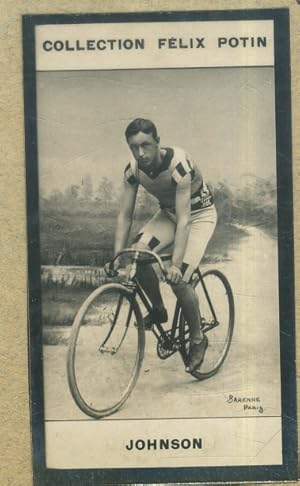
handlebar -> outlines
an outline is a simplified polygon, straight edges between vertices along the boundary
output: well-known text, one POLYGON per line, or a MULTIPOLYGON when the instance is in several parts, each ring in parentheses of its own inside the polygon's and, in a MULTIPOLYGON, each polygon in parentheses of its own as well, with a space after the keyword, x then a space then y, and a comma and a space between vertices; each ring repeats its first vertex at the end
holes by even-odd
POLYGON ((128 254, 133 254, 133 263, 145 264, 156 263, 158 264, 164 276, 168 274, 165 266, 163 262, 171 259, 171 255, 169 254, 159 256, 154 251, 144 249, 144 250, 130 248, 126 248, 118 252, 115 256, 110 263, 110 268, 113 269, 113 265, 114 261, 122 255, 125 254, 130 255, 128 254), (147 255, 149 258, 143 258, 143 255, 147 255))

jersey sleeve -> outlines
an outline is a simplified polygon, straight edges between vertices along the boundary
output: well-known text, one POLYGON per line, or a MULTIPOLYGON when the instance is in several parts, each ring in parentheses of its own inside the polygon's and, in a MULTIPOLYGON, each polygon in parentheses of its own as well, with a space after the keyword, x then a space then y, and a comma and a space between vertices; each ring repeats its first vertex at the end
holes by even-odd
POLYGON ((179 159, 175 162, 175 166, 172 173, 172 182, 176 184, 176 185, 181 182, 187 174, 191 174, 191 179, 192 181, 195 175, 195 170, 193 164, 188 155, 183 153, 179 159))
POLYGON ((124 177, 125 181, 126 181, 131 185, 138 185, 138 180, 135 175, 133 171, 130 162, 126 167, 124 171, 124 177))

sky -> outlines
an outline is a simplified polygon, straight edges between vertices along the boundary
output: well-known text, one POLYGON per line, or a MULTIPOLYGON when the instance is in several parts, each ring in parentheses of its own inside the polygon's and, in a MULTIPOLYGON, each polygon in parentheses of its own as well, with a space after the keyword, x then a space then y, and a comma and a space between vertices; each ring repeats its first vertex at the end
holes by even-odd
POLYGON ((237 186, 251 174, 261 177, 275 178, 276 169, 274 69, 265 67, 245 68, 165 69, 140 70, 37 72, 37 93, 39 182, 41 195, 46 195, 55 189, 64 190, 69 184, 80 184, 84 175, 90 172, 95 186, 103 175, 120 184, 123 170, 131 157, 124 136, 124 132, 129 122, 136 117, 150 118, 156 124, 163 146, 178 146, 184 148, 199 166, 206 180, 214 184, 222 180, 237 186))

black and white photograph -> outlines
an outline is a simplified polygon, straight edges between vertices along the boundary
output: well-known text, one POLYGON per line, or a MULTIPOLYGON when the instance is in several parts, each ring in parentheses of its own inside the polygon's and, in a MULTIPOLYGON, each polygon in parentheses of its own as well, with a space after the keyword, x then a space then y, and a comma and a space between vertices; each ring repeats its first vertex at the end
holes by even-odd
POLYGON ((33 450, 36 475, 42 480, 48 476, 72 479, 75 470, 82 480, 99 478, 106 482, 188 482, 286 480, 296 479, 295 371, 292 203, 288 12, 283 9, 263 10, 172 13, 24 17, 24 62, 30 310, 29 320, 33 450))

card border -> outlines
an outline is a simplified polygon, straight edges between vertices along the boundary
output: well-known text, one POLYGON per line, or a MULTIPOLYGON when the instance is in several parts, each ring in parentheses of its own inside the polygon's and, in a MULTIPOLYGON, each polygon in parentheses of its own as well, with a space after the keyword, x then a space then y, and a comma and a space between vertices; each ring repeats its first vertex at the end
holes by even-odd
POLYGON ((206 481, 238 481, 291 480, 297 478, 296 378, 295 357, 295 321, 293 227, 293 204, 291 150, 291 85, 289 27, 289 9, 285 8, 269 9, 221 10, 159 12, 90 14, 59 14, 23 15, 24 102, 25 114, 25 141, 27 196, 27 213, 32 216, 28 218, 29 320, 29 359, 30 371, 29 384, 31 392, 31 420, 33 447, 33 467, 36 479, 43 482, 65 480, 64 484, 76 479, 98 481, 104 479, 113 483, 120 482, 143 482, 206 481), (277 158, 277 176, 280 183, 277 187, 278 205, 278 228, 280 311, 280 334, 282 406, 283 454, 283 466, 248 466, 181 468, 106 469, 74 470, 49 470, 45 466, 42 354, 41 317, 41 286, 40 282, 38 176, 35 59, 35 25, 41 25, 59 23, 137 22, 215 20, 274 20, 276 132, 277 158))

